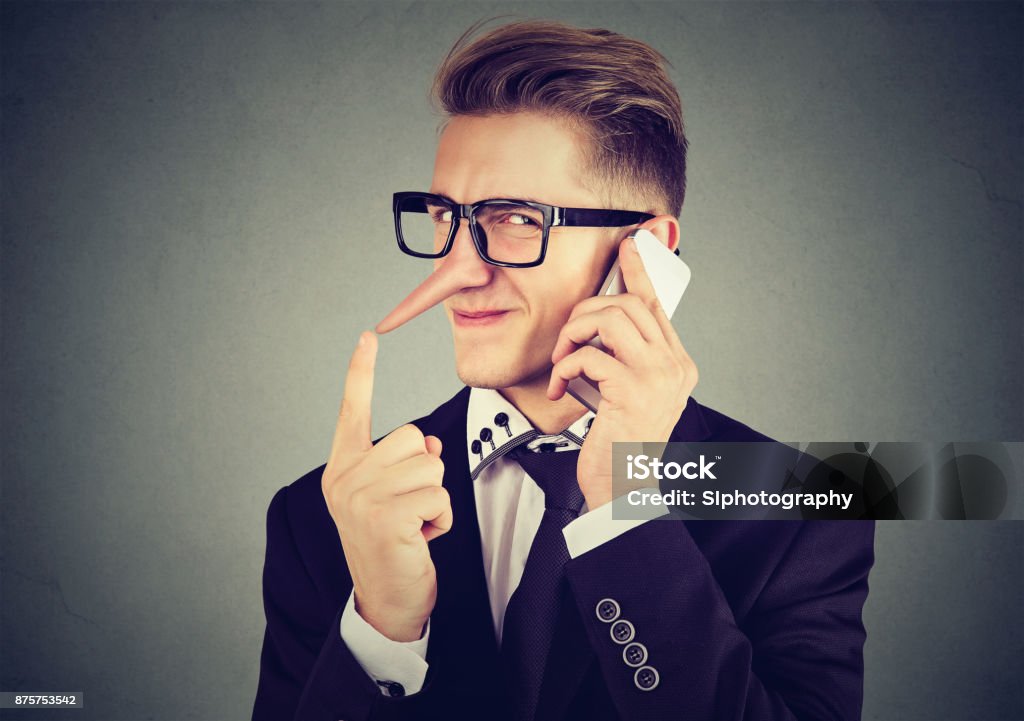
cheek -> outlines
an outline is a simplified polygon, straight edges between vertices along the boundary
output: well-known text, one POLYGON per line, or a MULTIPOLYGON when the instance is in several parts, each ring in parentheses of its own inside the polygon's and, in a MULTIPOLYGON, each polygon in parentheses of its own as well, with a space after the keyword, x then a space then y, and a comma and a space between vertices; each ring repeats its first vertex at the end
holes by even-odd
POLYGON ((528 306, 533 332, 537 336, 549 336, 553 339, 567 320, 574 306, 580 301, 593 295, 601 286, 615 250, 609 242, 598 236, 585 237, 581 234, 577 237, 564 237, 550 243, 544 263, 538 268, 524 271, 511 277, 511 281, 528 306))
POLYGON ((568 318, 574 306, 580 301, 591 296, 602 278, 598 277, 601 271, 597 266, 589 267, 578 266, 558 273, 551 272, 532 280, 529 287, 521 287, 521 293, 529 300, 530 310, 538 335, 555 337, 568 318))
POLYGON ((552 286, 558 289, 555 295, 568 306, 567 314, 576 303, 595 294, 603 284, 609 266, 613 259, 614 249, 606 247, 596 239, 593 239, 590 253, 578 253, 564 261, 555 277, 551 279, 552 286))

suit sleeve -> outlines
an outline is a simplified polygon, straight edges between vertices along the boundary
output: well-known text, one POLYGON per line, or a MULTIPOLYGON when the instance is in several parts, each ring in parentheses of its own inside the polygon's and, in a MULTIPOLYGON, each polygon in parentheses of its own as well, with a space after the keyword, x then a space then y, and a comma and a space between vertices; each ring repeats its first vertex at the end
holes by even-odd
POLYGON ((867 592, 867 574, 873 562, 874 521, 745 522, 761 525, 752 536, 739 529, 749 543, 719 575, 746 579, 735 587, 762 585, 738 620, 706 558, 683 521, 650 521, 568 562, 567 575, 609 692, 622 719, 650 720, 696 718, 769 721, 859 719, 862 705, 864 628, 860 617, 867 592), (769 534, 789 534, 790 543, 775 543, 773 564, 765 561, 773 550, 769 534), (597 608, 605 598, 615 601, 606 610, 616 621, 602 620, 597 608), (632 648, 634 665, 625 661, 628 643, 642 644, 644 649, 632 648), (632 625, 619 627, 621 643, 612 638, 617 620, 632 625))
POLYGON ((338 721, 364 721, 381 718, 401 718, 404 699, 383 697, 376 684, 363 670, 341 638, 340 625, 344 605, 326 611, 295 544, 287 515, 287 491, 287 486, 278 491, 270 503, 267 518, 267 543, 263 579, 263 594, 266 624, 262 650, 259 679, 252 717, 253 721, 338 721))

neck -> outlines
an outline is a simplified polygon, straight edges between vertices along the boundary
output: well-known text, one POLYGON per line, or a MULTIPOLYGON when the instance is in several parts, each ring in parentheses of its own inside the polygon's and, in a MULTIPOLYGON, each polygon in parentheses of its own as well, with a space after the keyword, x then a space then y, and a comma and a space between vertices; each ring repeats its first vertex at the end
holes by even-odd
POLYGON ((515 386, 498 389, 502 396, 516 407, 538 431, 544 434, 557 434, 587 413, 587 409, 568 393, 555 402, 547 398, 547 390, 550 374, 541 374, 540 376, 515 386))

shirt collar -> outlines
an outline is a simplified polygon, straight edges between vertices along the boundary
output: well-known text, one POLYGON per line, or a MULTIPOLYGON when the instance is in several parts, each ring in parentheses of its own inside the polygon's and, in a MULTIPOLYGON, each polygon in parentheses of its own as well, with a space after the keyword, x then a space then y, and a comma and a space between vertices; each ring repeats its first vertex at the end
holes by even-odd
POLYGON ((525 444, 532 449, 538 449, 548 443, 558 444, 551 450, 568 450, 581 448, 595 414, 589 411, 567 428, 556 434, 543 434, 533 427, 517 408, 494 389, 471 388, 469 397, 467 415, 467 449, 471 478, 475 480, 486 467, 516 447, 525 444))

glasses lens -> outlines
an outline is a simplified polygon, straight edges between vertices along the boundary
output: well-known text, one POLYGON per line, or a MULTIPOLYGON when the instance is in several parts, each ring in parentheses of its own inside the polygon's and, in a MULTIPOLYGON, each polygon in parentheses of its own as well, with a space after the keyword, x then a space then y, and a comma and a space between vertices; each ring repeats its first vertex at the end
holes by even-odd
POLYGON ((438 199, 412 196, 402 199, 399 208, 399 215, 401 234, 406 246, 413 252, 431 255, 440 253, 446 243, 450 230, 453 216, 452 207, 438 199))
POLYGON ((532 263, 541 257, 544 222, 544 215, 541 211, 529 206, 499 203, 478 206, 475 215, 475 220, 482 237, 485 254, 489 259, 501 262, 516 263, 532 263))

